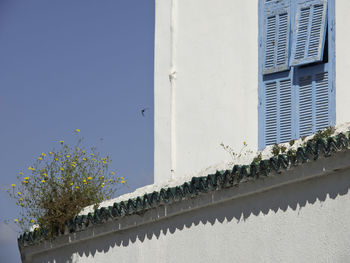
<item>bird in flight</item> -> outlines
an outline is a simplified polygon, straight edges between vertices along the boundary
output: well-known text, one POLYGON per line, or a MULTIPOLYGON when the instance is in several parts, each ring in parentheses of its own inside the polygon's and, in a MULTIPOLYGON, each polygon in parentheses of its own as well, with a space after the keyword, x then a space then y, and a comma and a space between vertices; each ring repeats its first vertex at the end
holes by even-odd
POLYGON ((150 108, 143 108, 141 111, 142 116, 145 117, 145 111, 149 109, 150 108))

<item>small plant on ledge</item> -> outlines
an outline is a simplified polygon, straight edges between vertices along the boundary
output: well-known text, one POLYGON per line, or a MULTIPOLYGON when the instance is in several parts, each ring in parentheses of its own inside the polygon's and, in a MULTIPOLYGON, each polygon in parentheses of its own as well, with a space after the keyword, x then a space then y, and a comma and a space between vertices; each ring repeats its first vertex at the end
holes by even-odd
POLYGON ((83 144, 83 138, 79 136, 80 131, 78 128, 75 132, 77 136, 77 141, 74 147, 71 147, 63 141, 59 142, 60 146, 58 150, 53 150, 47 153, 41 153, 34 164, 28 167, 28 174, 21 171, 17 177, 19 183, 11 185, 11 189, 8 190, 10 197, 14 199, 20 208, 20 217, 14 220, 23 231, 27 231, 39 228, 47 230, 49 237, 53 237, 60 232, 64 232, 65 226, 65 222, 74 218, 85 206, 94 205, 95 209, 103 200, 111 198, 115 193, 117 189, 117 185, 126 183, 125 178, 116 176, 113 171, 109 172, 108 169, 111 160, 109 156, 101 157, 94 147, 87 150, 83 144))

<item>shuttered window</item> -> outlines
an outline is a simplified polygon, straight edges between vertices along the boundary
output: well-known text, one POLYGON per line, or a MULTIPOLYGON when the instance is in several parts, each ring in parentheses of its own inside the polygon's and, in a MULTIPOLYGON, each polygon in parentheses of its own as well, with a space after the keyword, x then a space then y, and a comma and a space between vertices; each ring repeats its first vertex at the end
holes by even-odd
POLYGON ((264 7, 264 55, 263 74, 269 74, 286 70, 288 69, 289 42, 290 28, 290 9, 289 0, 274 1, 270 1, 266 0, 264 7))
POLYGON ((295 24, 292 49, 292 56, 290 65, 293 66, 302 65, 322 61, 323 57, 327 22, 326 18, 327 16, 327 0, 299 1, 297 8, 297 14, 295 24))
POLYGON ((334 60, 334 42, 329 42, 334 40, 334 0, 260 0, 260 14, 259 31, 261 44, 259 50, 260 54, 259 85, 259 150, 275 143, 282 143, 305 136, 310 135, 335 124, 334 60), (327 46, 327 52, 323 51, 327 46), (324 53, 327 57, 323 58, 324 53))

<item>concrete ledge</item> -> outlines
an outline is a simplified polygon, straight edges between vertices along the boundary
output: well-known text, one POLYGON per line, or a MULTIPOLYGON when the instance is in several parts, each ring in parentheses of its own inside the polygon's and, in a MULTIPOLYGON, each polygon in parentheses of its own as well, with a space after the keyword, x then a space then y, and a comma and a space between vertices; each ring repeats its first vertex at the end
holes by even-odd
POLYGON ((26 246, 21 246, 20 249, 23 262, 31 262, 32 257, 38 254, 46 252, 95 238, 135 228, 148 224, 154 224, 163 220, 199 209, 212 206, 216 206, 232 200, 242 198, 247 196, 269 191, 273 189, 314 179, 318 177, 332 176, 338 172, 350 169, 350 150, 333 153, 329 158, 321 157, 316 161, 310 161, 302 165, 291 167, 287 170, 283 171, 279 174, 275 174, 255 180, 250 180, 241 183, 237 186, 208 193, 203 193, 190 199, 186 199, 157 207, 149 210, 142 214, 135 214, 111 220, 99 225, 94 225, 78 232, 57 237, 52 241, 44 241, 36 245, 26 246))

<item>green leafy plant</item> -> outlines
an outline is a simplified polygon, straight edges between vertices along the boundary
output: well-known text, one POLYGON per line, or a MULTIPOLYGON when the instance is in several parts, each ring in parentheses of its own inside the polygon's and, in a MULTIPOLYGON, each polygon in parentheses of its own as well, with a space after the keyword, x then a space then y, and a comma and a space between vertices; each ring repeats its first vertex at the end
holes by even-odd
POLYGON ((295 140, 293 139, 289 141, 289 143, 290 147, 294 145, 295 144, 295 140))
POLYGON ((323 130, 319 130, 314 136, 312 139, 313 141, 317 141, 319 139, 330 137, 335 131, 335 127, 331 126, 329 126, 329 127, 323 130))
POLYGON ((271 150, 271 152, 273 155, 274 156, 275 156, 279 155, 280 151, 281 150, 279 145, 278 144, 274 144, 271 150))
POLYGON ((272 152, 273 156, 278 156, 281 152, 282 154, 286 153, 286 152, 288 148, 286 146, 282 145, 274 144, 271 150, 271 154, 272 152))
POLYGON ((15 200, 20 209, 20 217, 13 220, 18 224, 22 231, 27 231, 34 227, 45 228, 51 236, 64 231, 66 221, 74 218, 85 206, 94 205, 95 209, 104 200, 110 198, 115 194, 118 184, 126 184, 125 178, 116 176, 114 171, 110 172, 108 170, 111 160, 109 156, 101 157, 99 152, 93 147, 87 150, 83 144, 83 138, 79 136, 80 131, 78 128, 75 132, 77 135, 77 141, 73 148, 63 141, 58 142, 60 145, 58 150, 53 150, 47 153, 41 153, 33 165, 28 168, 28 174, 21 171, 17 177, 18 184, 12 184, 8 192, 11 198, 15 200))
POLYGON ((261 152, 257 154, 258 155, 254 157, 253 162, 257 163, 261 161, 262 159, 262 153, 261 152))

